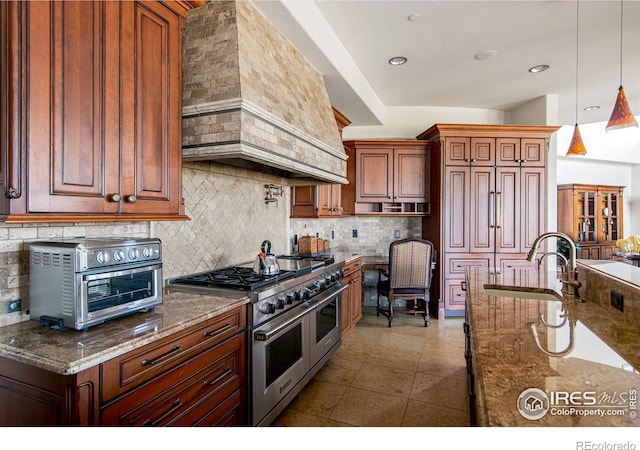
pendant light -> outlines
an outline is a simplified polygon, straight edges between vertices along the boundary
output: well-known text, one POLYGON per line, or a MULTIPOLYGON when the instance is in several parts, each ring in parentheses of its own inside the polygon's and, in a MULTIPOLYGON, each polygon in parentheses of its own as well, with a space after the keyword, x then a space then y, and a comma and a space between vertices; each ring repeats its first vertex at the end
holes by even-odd
POLYGON ((579 48, 578 44, 579 38, 579 0, 576 0, 576 80, 575 87, 576 91, 575 98, 575 112, 576 122, 572 139, 566 155, 568 156, 583 155, 587 154, 586 149, 582 140, 578 125, 578 69, 579 65, 578 62, 579 48))
POLYGON ((608 131, 633 126, 638 127, 638 124, 629 106, 622 84, 622 74, 623 24, 623 0, 621 0, 620 3, 620 84, 614 108, 611 115, 608 123, 605 129, 608 131))

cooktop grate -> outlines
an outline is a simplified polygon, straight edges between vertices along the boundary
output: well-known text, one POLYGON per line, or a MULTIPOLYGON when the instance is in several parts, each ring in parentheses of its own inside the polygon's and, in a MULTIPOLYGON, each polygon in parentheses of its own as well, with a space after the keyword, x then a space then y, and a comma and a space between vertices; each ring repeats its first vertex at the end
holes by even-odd
POLYGON ((207 272, 176 278, 172 280, 172 284, 183 284, 187 285, 226 288, 248 291, 252 291, 281 281, 292 277, 296 274, 292 271, 285 271, 281 270, 277 275, 265 275, 254 272, 252 268, 246 267, 227 267, 207 272))

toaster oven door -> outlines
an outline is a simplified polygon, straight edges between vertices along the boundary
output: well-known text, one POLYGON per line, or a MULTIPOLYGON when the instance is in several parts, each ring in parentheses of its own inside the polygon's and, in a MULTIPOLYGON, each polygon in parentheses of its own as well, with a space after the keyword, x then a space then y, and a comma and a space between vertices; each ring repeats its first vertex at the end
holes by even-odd
POLYGON ((84 328, 91 325, 103 322, 105 320, 140 310, 150 308, 162 302, 162 264, 153 264, 140 267, 90 274, 78 274, 81 278, 80 297, 77 307, 82 309, 78 313, 77 328, 84 328))

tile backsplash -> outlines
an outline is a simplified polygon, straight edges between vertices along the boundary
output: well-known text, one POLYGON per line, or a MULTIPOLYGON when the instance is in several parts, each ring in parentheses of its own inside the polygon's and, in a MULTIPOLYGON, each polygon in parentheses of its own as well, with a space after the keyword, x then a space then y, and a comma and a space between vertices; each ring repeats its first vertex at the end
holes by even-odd
POLYGON ((341 218, 311 219, 291 219, 289 239, 292 245, 294 236, 317 235, 322 238, 330 240, 332 250, 344 253, 356 253, 369 256, 387 256, 390 243, 397 239, 412 237, 421 237, 422 229, 422 217, 386 217, 346 216, 341 218))
POLYGON ((293 235, 316 234, 330 240, 334 251, 367 255, 387 255, 389 243, 394 240, 396 229, 401 238, 421 235, 421 219, 417 217, 345 217, 337 219, 290 219, 290 188, 284 187, 284 195, 276 202, 265 204, 266 184, 284 185, 283 180, 275 176, 211 162, 184 162, 182 178, 186 213, 192 220, 157 222, 20 225, 0 224, 0 327, 29 319, 29 265, 28 254, 29 244, 35 240, 56 239, 81 236, 92 237, 106 236, 157 237, 162 240, 163 258, 163 277, 166 278, 254 260, 264 239, 270 239, 274 254, 292 253, 293 235), (17 299, 22 301, 21 312, 6 313, 7 303, 17 299), (352 237, 353 230, 357 230, 357 238, 352 237))
POLYGON ((271 239, 274 248, 288 251, 289 188, 284 189, 285 195, 276 203, 265 204, 265 183, 283 184, 279 178, 220 164, 204 162, 184 162, 183 167, 183 194, 188 221, 35 225, 9 225, 0 223, 0 326, 21 322, 29 319, 29 264, 28 251, 30 243, 37 240, 67 238, 81 236, 91 237, 106 236, 157 237, 161 239, 163 252, 163 274, 164 278, 254 259, 257 254, 263 239, 271 239), (22 301, 22 311, 6 313, 7 303, 17 299, 22 301))

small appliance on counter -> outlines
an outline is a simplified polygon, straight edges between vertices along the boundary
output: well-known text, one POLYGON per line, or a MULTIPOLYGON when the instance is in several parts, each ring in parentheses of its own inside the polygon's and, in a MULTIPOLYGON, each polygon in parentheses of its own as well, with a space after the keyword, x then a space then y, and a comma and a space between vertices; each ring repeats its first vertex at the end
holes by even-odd
POLYGON ((94 238, 76 238, 53 241, 37 241, 30 244, 30 317, 48 326, 72 328, 82 330, 120 316, 143 310, 151 310, 162 302, 162 266, 161 243, 159 239, 94 238))

